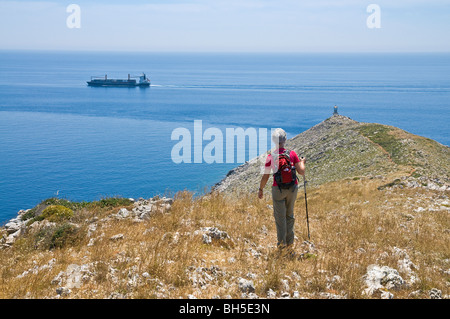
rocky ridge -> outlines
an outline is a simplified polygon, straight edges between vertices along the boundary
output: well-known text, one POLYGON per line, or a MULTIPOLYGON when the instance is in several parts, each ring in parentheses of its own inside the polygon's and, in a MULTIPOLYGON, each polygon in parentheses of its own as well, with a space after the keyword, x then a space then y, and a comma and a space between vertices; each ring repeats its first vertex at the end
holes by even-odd
MULTIPOLYGON (((307 166, 306 176, 310 186, 317 186, 329 182, 341 180, 348 178, 370 178, 383 177, 390 173, 398 172, 398 178, 388 182, 408 187, 422 187, 445 191, 450 190, 450 148, 432 140, 415 135, 394 127, 380 124, 358 122, 341 115, 334 115, 329 118, 287 141, 286 147, 307 158, 307 166)), ((268 153, 267 152, 228 172, 227 176, 213 187, 216 191, 231 193, 235 193, 258 190, 261 174, 261 168, 268 153)))

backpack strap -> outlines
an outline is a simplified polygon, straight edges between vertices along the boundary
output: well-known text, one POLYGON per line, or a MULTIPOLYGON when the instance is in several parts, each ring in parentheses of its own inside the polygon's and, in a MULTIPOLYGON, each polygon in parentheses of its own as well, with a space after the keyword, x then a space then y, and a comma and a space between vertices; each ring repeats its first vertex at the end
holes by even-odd
POLYGON ((289 162, 289 165, 292 166, 290 155, 291 151, 286 149, 285 150, 282 154, 282 155, 286 156, 289 162))
MULTIPOLYGON (((278 159, 280 155, 285 155, 289 160, 289 164, 291 164, 290 153, 292 152, 289 150, 285 149, 285 151, 281 153, 276 155, 278 159)), ((275 158, 273 153, 271 151, 270 154, 272 158, 271 160, 272 160, 274 164, 273 165, 275 164, 275 158)))

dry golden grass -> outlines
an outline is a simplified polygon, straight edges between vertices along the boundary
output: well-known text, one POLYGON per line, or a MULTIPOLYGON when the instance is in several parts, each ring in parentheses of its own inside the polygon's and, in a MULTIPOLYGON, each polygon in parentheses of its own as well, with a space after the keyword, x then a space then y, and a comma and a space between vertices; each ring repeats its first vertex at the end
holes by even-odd
POLYGON ((197 198, 186 192, 177 193, 170 212, 156 214, 146 221, 104 219, 109 215, 118 211, 120 207, 93 210, 78 210, 71 221, 80 226, 75 242, 61 248, 47 249, 36 247, 35 233, 30 232, 17 241, 12 248, 0 250, 0 298, 55 298, 57 285, 51 281, 71 264, 89 265, 89 272, 79 288, 72 288, 71 293, 61 298, 105 298, 117 296, 127 298, 186 298, 189 294, 201 298, 242 298, 238 285, 238 278, 253 280, 256 295, 265 299, 271 289, 279 298, 283 292, 306 298, 323 298, 335 295, 350 298, 369 298, 363 292, 365 285, 362 279, 370 264, 384 265, 397 269, 400 257, 394 254, 395 247, 405 250, 416 267, 415 272, 420 280, 406 288, 392 292, 396 298, 428 298, 428 292, 432 287, 441 290, 443 295, 449 295, 450 237, 450 221, 448 209, 427 210, 435 200, 446 194, 423 189, 388 188, 381 191, 376 188, 387 181, 381 179, 360 179, 330 183, 307 191, 312 248, 305 241, 307 237, 303 189, 299 191, 296 206, 296 228, 295 257, 276 248, 276 233, 269 196, 260 201, 255 194, 243 195, 236 199, 216 193, 197 198), (213 240, 211 244, 202 243, 201 227, 216 227, 229 235, 229 239, 213 240), (97 228, 91 237, 86 236, 95 215, 97 228), (112 241, 111 236, 123 233, 124 238, 112 241), (418 212, 413 210, 420 206, 426 210, 418 212), (91 247, 87 245, 92 237, 95 241, 91 247), (50 263, 51 267, 41 267, 50 263))

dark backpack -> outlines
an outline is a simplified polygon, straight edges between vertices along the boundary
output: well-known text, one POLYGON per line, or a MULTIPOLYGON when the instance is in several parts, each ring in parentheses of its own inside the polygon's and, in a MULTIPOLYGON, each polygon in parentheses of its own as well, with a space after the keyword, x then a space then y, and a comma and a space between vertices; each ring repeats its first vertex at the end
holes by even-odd
MULTIPOLYGON (((277 171, 273 175, 275 181, 280 189, 287 189, 296 184, 297 179, 295 166, 291 165, 290 156, 291 151, 285 150, 284 152, 278 155, 278 167, 277 171)), ((273 154, 272 156, 273 160, 275 160, 273 154)))

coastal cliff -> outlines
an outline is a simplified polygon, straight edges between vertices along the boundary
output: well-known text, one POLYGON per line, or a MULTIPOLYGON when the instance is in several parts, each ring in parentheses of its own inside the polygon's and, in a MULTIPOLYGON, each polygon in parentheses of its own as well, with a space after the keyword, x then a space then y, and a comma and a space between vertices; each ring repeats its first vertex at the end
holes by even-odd
POLYGON ((307 241, 304 196, 298 196, 295 207, 295 242, 293 252, 277 250, 271 198, 268 191, 261 201, 254 192, 259 186, 261 161, 254 159, 234 169, 207 194, 197 197, 187 191, 177 193, 173 198, 157 197, 146 199, 107 198, 94 202, 73 202, 58 198, 47 199, 32 209, 21 211, 0 230, 0 298, 315 298, 413 298, 434 299, 449 298, 450 192, 450 148, 432 140, 411 134, 395 127, 371 123, 361 123, 339 114, 329 118, 287 141, 286 147, 307 158, 308 200, 311 239, 307 241))

